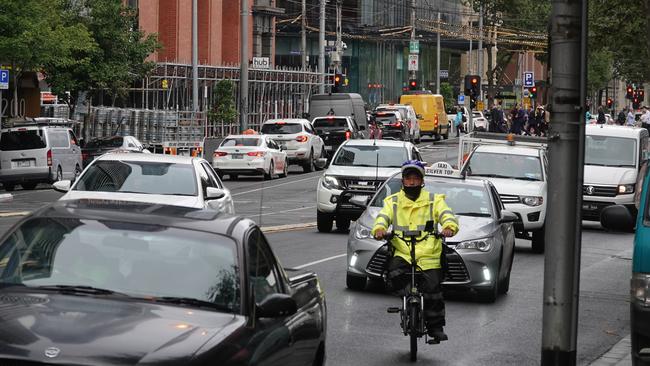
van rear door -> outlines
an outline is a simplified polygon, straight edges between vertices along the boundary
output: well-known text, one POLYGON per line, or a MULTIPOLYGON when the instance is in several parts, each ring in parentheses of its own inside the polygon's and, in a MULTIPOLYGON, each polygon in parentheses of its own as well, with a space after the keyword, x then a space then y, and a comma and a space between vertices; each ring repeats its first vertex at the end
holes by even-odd
POLYGON ((43 129, 38 127, 26 127, 3 130, 0 134, 0 168, 4 170, 10 170, 18 174, 23 169, 27 169, 39 167, 47 167, 48 157, 47 140, 43 129))

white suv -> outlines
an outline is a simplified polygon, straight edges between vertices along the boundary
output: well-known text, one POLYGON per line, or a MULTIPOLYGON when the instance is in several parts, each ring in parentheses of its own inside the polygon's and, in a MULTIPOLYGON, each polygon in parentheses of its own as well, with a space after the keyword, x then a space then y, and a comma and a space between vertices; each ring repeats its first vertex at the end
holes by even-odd
POLYGON ((326 157, 326 154, 322 138, 317 135, 313 127, 309 121, 305 119, 271 119, 263 123, 261 127, 261 133, 269 136, 277 143, 285 147, 287 156, 287 160, 289 164, 294 164, 301 165, 305 172, 313 172, 317 167, 316 163, 317 159, 326 157))
POLYGON ((345 231, 349 229, 351 220, 356 220, 363 212, 364 208, 351 204, 349 200, 357 196, 367 200, 372 197, 380 185, 389 177, 400 170, 402 163, 407 160, 421 160, 420 154, 416 146, 409 142, 389 140, 378 140, 356 139, 343 142, 334 155, 328 168, 319 180, 317 188, 317 227, 320 232, 329 232, 332 228, 334 220, 339 231, 345 231))

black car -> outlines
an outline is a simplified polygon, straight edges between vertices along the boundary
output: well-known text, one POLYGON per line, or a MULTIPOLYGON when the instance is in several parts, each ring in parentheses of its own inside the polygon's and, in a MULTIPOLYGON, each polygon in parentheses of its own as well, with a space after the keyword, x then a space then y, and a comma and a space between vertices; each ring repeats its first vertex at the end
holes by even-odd
POLYGON ((82 148, 82 153, 83 165, 84 167, 91 163, 95 158, 108 152, 117 150, 121 151, 144 152, 145 149, 142 143, 132 136, 112 136, 108 137, 103 137, 91 139, 82 148))
POLYGON ((315 274, 307 273, 289 279, 259 228, 250 220, 217 212, 160 205, 106 201, 80 200, 54 203, 30 215, 17 224, 0 241, 0 365, 323 365, 325 356, 326 310, 324 295, 315 274))
POLYGON ((344 141, 352 139, 362 139, 366 138, 364 126, 358 126, 357 124, 352 118, 343 116, 327 116, 325 117, 318 117, 313 120, 312 124, 316 132, 316 134, 322 138, 327 153, 330 158, 333 154, 344 141))
POLYGON ((382 129, 382 139, 395 139, 401 141, 409 141, 409 127, 402 117, 400 111, 380 111, 372 113, 377 125, 382 129))

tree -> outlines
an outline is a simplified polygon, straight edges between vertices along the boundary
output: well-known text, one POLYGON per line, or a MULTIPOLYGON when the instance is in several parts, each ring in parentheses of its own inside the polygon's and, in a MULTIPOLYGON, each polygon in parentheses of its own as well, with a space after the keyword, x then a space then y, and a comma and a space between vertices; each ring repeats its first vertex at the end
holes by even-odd
POLYGON ((18 85, 26 72, 39 72, 45 64, 57 63, 64 64, 73 64, 77 61, 74 55, 76 51, 93 49, 93 42, 88 31, 83 24, 65 23, 66 4, 65 0, 0 0, 0 60, 10 65, 13 78, 13 95, 14 111, 18 111, 18 85))
MULTIPOLYGON (((89 109, 86 120, 90 121, 92 114, 90 108, 93 97, 97 91, 104 90, 114 97, 122 96, 134 81, 143 78, 155 65, 145 59, 160 47, 156 34, 146 34, 138 28, 137 10, 124 6, 121 0, 67 0, 70 15, 66 21, 84 25, 91 33, 96 46, 91 49, 77 50, 75 63, 63 63, 55 60, 45 65, 45 73, 54 93, 64 96, 66 91, 70 92, 70 97, 67 101, 71 107, 71 115, 74 111, 74 106, 81 92, 85 92, 89 109)), ((87 135, 86 122, 82 132, 87 135)))
POLYGON ((211 123, 220 123, 229 124, 234 122, 237 117, 237 111, 235 106, 234 91, 234 85, 232 81, 228 80, 220 80, 213 89, 212 102, 210 109, 208 112, 208 118, 211 123))
POLYGON ((440 85, 440 93, 443 97, 446 108, 450 108, 456 104, 456 99, 454 98, 452 85, 447 82, 442 82, 440 85))

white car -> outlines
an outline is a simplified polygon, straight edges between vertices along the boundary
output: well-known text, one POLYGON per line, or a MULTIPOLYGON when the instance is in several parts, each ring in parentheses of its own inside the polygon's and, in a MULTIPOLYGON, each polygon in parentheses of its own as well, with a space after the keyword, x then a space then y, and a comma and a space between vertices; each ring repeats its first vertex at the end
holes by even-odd
POLYGON ((66 193, 59 200, 94 199, 151 203, 196 208, 208 208, 228 213, 234 214, 234 206, 231 193, 224 185, 207 161, 202 158, 155 154, 129 153, 106 153, 91 162, 73 184, 70 180, 59 181, 54 184, 54 189, 66 193))
POLYGON ((330 232, 335 221, 338 230, 345 231, 349 229, 351 220, 356 220, 365 209, 350 203, 350 199, 357 197, 368 198, 372 197, 379 186, 389 177, 400 170, 402 163, 407 160, 423 160, 416 146, 410 142, 390 140, 377 140, 357 139, 344 141, 334 155, 328 168, 319 180, 317 188, 317 227, 320 232, 330 232))
POLYGON ((286 148, 287 160, 289 164, 301 165, 305 172, 311 172, 318 168, 316 164, 317 159, 326 157, 326 153, 323 141, 321 137, 317 135, 313 127, 309 121, 305 119, 271 119, 263 123, 261 127, 261 133, 269 136, 277 143, 286 148))
POLYGON ((488 131, 488 120, 484 117, 483 112, 479 111, 473 111, 472 114, 472 118, 474 126, 474 130, 479 131, 488 131))
POLYGON ((421 139, 420 126, 418 121, 416 112, 411 105, 399 104, 379 104, 375 109, 375 111, 388 111, 397 110, 401 113, 403 117, 407 122, 409 126, 409 136, 411 141, 419 144, 421 139))
POLYGON ((532 248, 534 252, 540 253, 544 252, 545 240, 544 230, 547 202, 547 195, 548 165, 545 148, 538 148, 526 146, 486 144, 477 146, 469 156, 462 169, 469 175, 486 179, 493 183, 497 190, 506 209, 512 211, 519 217, 519 221, 515 222, 515 230, 518 237, 528 239, 532 231, 532 248))
POLYGON ((280 146, 272 139, 268 136, 264 135, 230 135, 223 140, 219 146, 214 152, 213 157, 213 166, 217 173, 221 177, 227 174, 231 180, 236 180, 239 175, 263 175, 264 179, 272 180, 276 174, 280 177, 286 177, 288 173, 287 154, 283 150, 284 148, 280 146))

